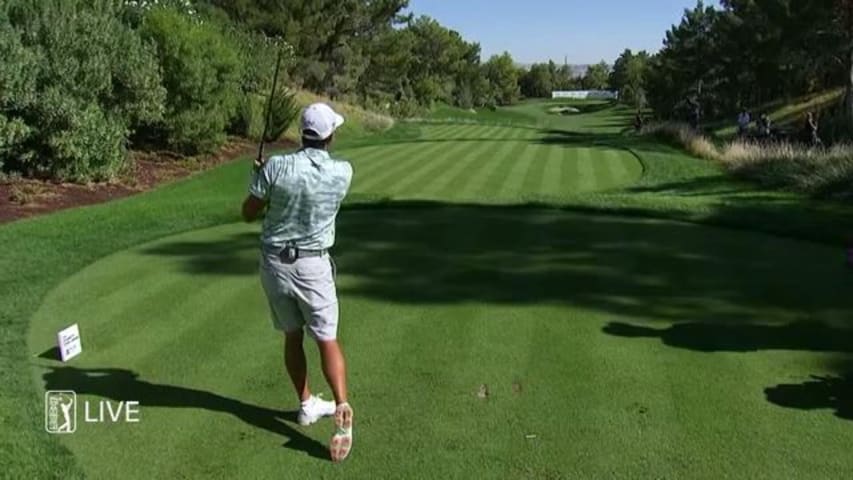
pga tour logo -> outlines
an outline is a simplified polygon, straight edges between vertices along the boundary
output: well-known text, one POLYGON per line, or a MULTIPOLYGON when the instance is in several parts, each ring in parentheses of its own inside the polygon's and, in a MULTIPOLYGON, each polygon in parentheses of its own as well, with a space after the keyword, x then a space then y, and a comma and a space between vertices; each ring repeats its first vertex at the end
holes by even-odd
POLYGON ((76 431, 77 423, 77 402, 76 393, 72 391, 47 391, 45 394, 45 427, 48 433, 61 434, 69 434, 76 431))
MULTIPOLYGON (((74 391, 46 391, 45 396, 45 428, 48 433, 57 434, 67 434, 74 433, 77 428, 77 410, 78 405, 77 396, 74 391)), ((122 422, 129 423, 136 423, 140 421, 139 401, 125 401, 113 402, 101 400, 94 404, 87 401, 83 401, 84 423, 93 423, 122 422)))

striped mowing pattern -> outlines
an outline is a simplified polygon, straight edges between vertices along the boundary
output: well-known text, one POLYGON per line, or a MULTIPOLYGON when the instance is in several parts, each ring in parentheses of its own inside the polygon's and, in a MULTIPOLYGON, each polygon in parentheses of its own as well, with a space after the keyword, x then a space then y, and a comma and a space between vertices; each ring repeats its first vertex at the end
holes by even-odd
MULTIPOLYGON (((812 452, 792 454, 786 449, 819 430, 820 472, 808 478, 847 478, 853 464, 848 451, 853 438, 849 423, 831 414, 837 408, 783 409, 765 400, 763 389, 782 381, 797 382, 826 366, 826 352, 778 351, 778 333, 805 324, 840 325, 849 318, 850 302, 837 287, 848 280, 835 248, 745 232, 626 217, 580 215, 554 210, 453 207, 441 209, 346 210, 339 220, 338 289, 341 300, 341 333, 350 369, 357 449, 345 466, 348 478, 529 478, 504 474, 515 465, 531 466, 530 472, 578 472, 577 478, 614 478, 614 448, 644 462, 625 461, 617 478, 657 477, 662 464, 669 478, 691 478, 696 465, 722 466, 721 478, 790 478, 786 473, 814 469, 812 452), (747 334, 771 317, 766 338, 747 334), (742 343, 721 340, 710 331, 742 335, 742 343), (796 250, 798 262, 778 261, 796 250), (746 435, 728 435, 746 425, 751 429, 746 435), (576 457, 565 445, 583 448, 576 457), (706 434, 702 421, 718 429, 706 434)), ((342 470, 327 460, 325 447, 333 428, 329 418, 309 428, 296 427, 294 410, 299 405, 282 366, 282 337, 271 328, 267 303, 257 280, 257 224, 231 224, 167 237, 104 257, 61 282, 45 299, 31 321, 28 340, 32 378, 38 388, 76 391, 80 402, 140 401, 140 423, 84 424, 82 406, 78 408, 78 432, 56 438, 71 451, 87 478, 282 478, 336 478, 342 470), (80 324, 85 352, 67 365, 38 356, 54 345, 56 331, 72 323, 80 324)), ((312 388, 326 393, 316 348, 306 343, 312 388)), ((437 180, 427 190, 442 191, 437 180)))
POLYGON ((400 199, 415 199, 512 202, 545 197, 565 196, 575 193, 609 189, 629 184, 641 176, 641 166, 630 152, 574 142, 560 143, 537 129, 470 124, 424 125, 422 139, 387 145, 357 148, 341 151, 337 155, 351 161, 355 169, 352 193, 379 195, 400 199))

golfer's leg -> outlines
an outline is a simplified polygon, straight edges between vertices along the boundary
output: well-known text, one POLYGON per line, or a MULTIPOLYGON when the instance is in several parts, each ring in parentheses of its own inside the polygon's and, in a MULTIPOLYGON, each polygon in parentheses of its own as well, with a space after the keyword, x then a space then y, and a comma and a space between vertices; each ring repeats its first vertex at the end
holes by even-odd
POLYGON ((348 457, 353 445, 353 411, 347 401, 346 375, 345 362, 339 343, 335 339, 326 341, 318 341, 324 374, 333 391, 337 406, 335 413, 335 429, 329 444, 331 459, 335 462, 340 462, 348 457))
POLYGON ((324 375, 332 391, 337 404, 347 403, 346 368, 342 351, 337 340, 323 341, 317 341, 321 358, 322 367, 324 375))
POLYGON ((286 267, 271 260, 266 263, 262 263, 261 272, 261 278, 263 286, 269 301, 274 328, 284 333, 284 347, 285 367, 301 402, 310 398, 310 392, 307 381, 307 364, 303 347, 303 332, 304 318, 296 300, 290 297, 287 293, 290 289, 286 267))
POLYGON ((307 378, 307 363, 303 346, 303 332, 300 330, 287 333, 285 333, 285 362, 286 368, 301 403, 307 401, 311 395, 308 385, 307 378))

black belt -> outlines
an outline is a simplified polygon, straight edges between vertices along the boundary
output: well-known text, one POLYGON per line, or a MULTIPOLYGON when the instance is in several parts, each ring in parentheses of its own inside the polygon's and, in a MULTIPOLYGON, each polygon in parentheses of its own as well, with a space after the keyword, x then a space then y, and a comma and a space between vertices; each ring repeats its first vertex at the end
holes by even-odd
POLYGON ((324 257, 328 252, 328 250, 312 250, 300 249, 296 247, 288 246, 281 250, 278 255, 283 262, 293 262, 300 258, 324 257))

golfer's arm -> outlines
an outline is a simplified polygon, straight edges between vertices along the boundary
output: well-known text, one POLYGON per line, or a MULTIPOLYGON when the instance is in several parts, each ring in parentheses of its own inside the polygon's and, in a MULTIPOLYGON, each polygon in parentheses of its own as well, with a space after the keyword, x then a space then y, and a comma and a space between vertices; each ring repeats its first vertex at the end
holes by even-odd
POLYGON ((266 201, 258 198, 253 195, 249 195, 242 204, 242 215, 245 222, 252 222, 258 219, 266 206, 266 201))

